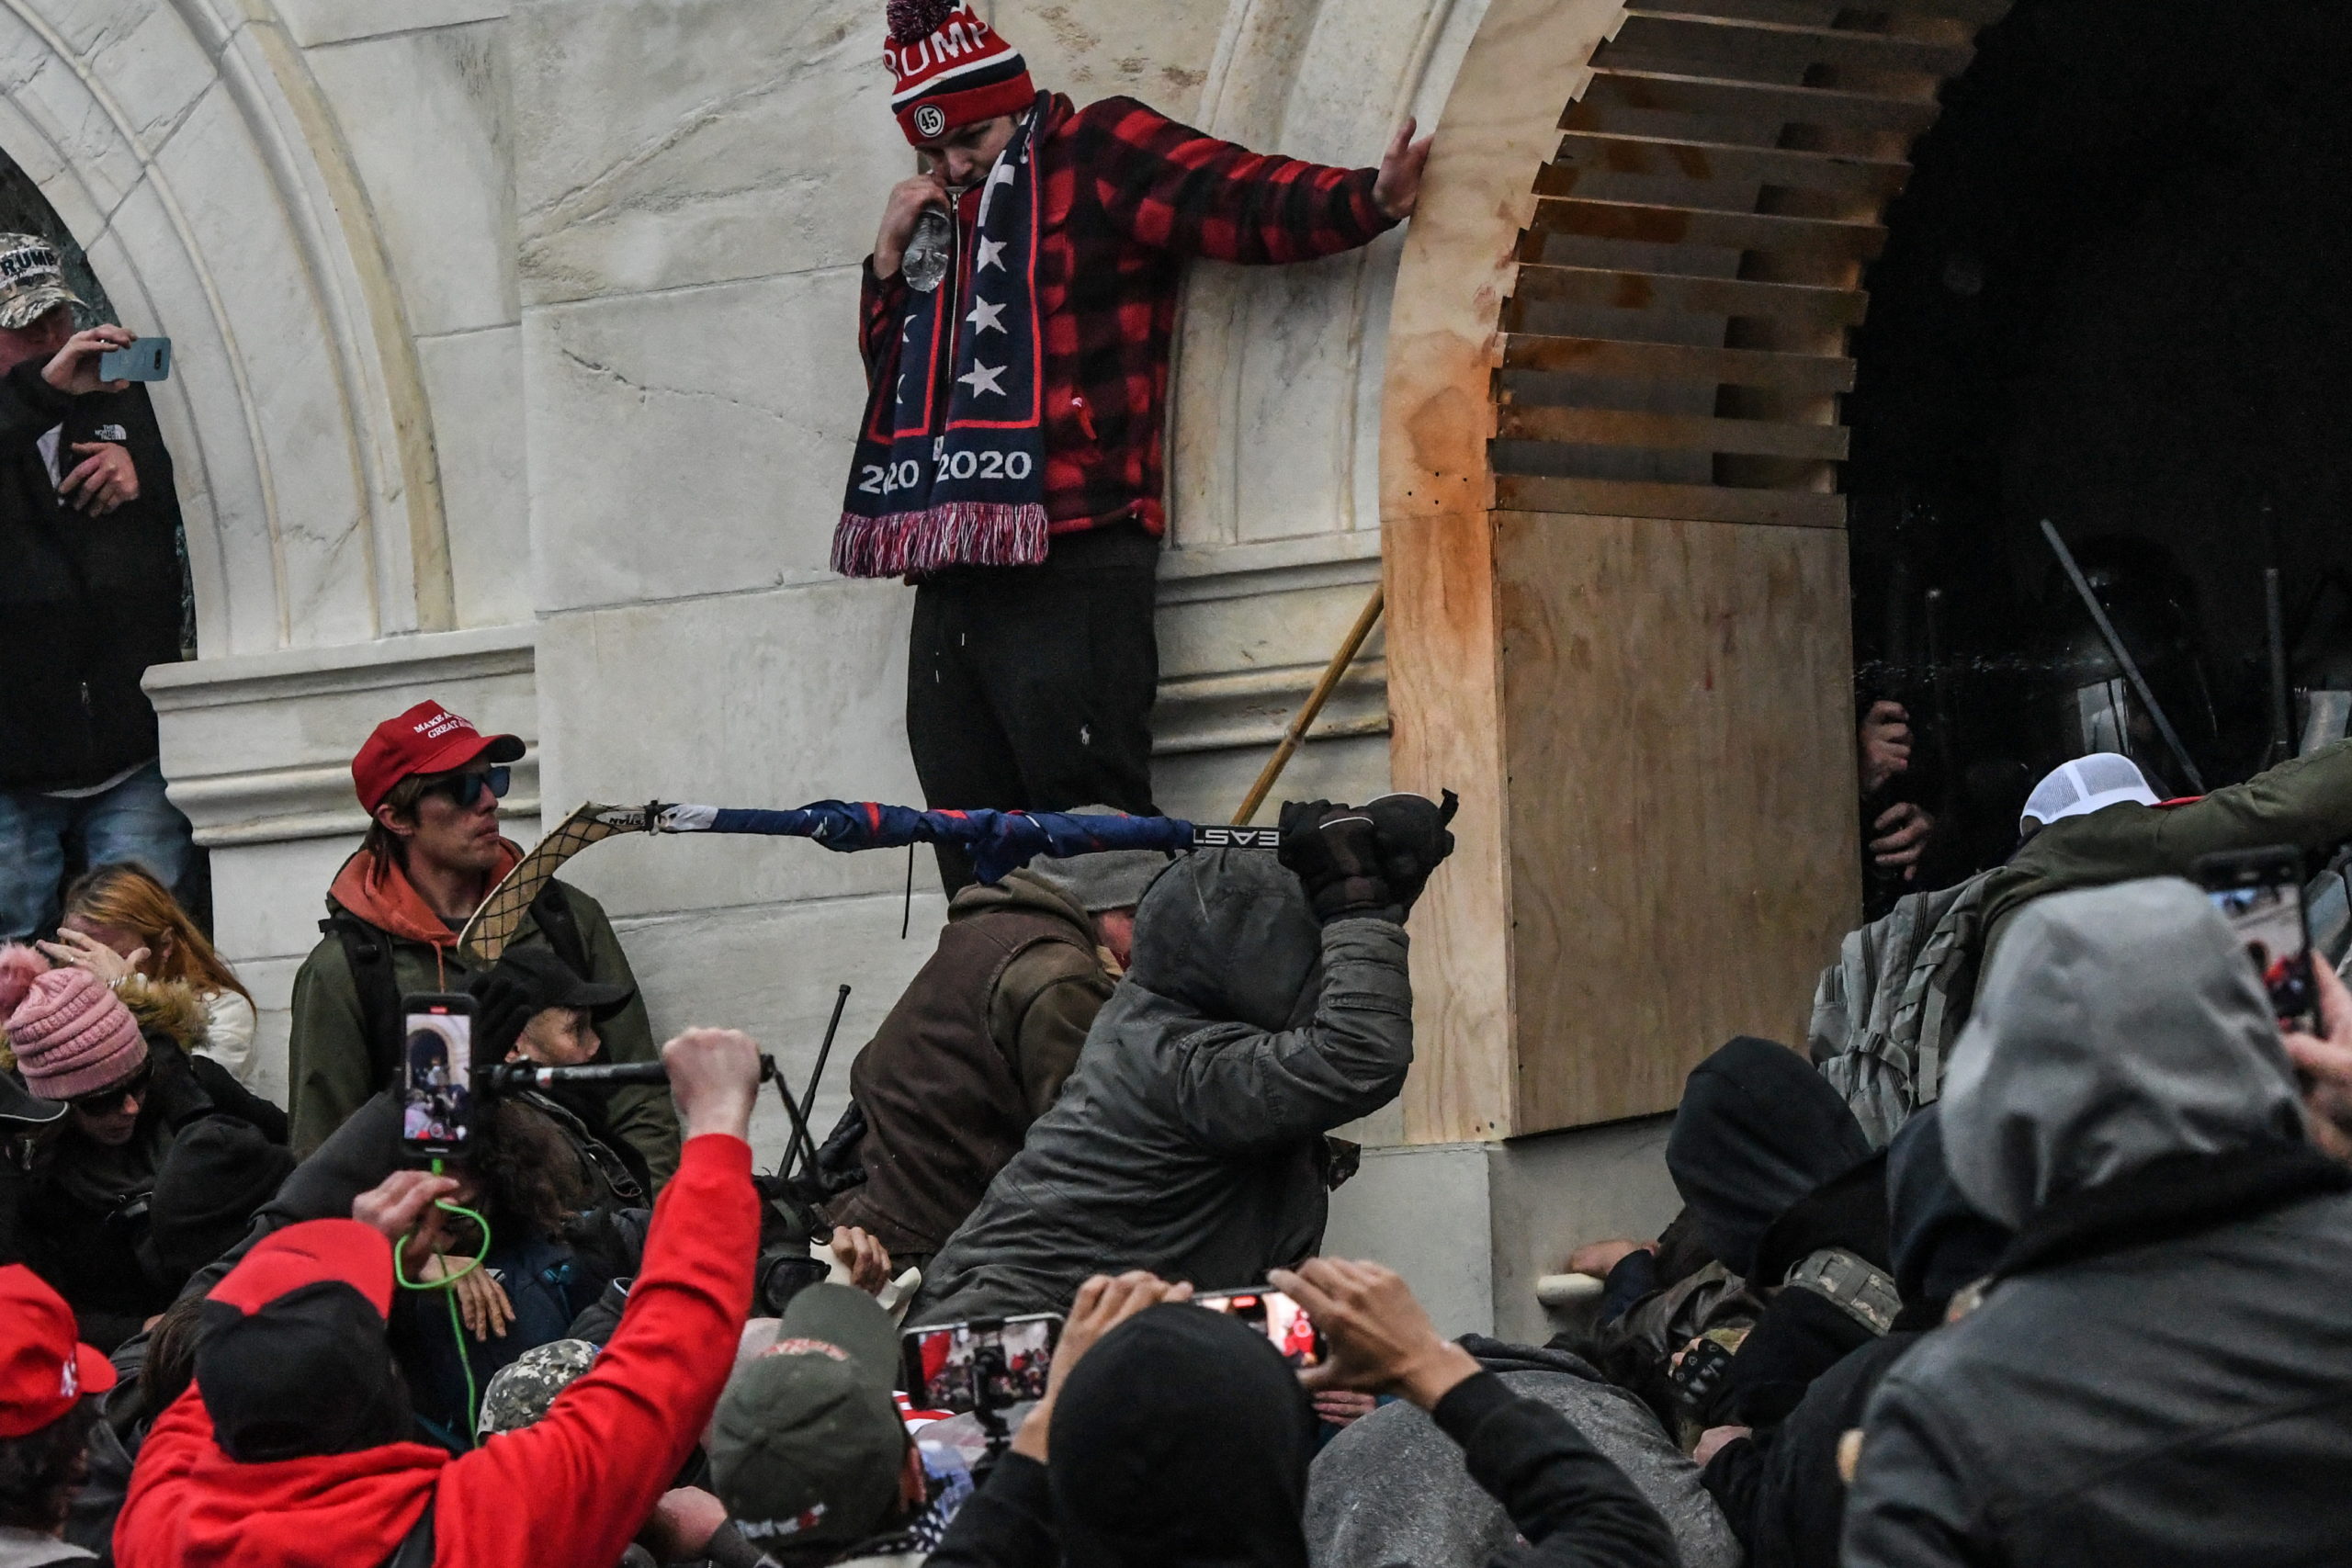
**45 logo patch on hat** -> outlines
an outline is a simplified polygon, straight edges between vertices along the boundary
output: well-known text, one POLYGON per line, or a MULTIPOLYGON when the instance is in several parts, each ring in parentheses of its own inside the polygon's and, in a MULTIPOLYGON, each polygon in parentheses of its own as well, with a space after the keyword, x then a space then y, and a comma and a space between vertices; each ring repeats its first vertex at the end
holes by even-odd
POLYGON ((1023 111, 1036 96, 1022 56, 978 14, 953 0, 888 0, 888 36, 884 48, 885 63, 895 77, 891 107, 910 141, 921 145, 959 128, 1023 111))

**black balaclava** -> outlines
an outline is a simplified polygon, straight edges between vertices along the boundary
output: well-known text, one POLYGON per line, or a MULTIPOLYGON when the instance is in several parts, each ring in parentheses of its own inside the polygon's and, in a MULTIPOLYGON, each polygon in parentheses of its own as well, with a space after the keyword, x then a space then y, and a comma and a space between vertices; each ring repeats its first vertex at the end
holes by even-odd
POLYGON ((1668 1169, 1713 1257, 1743 1278, 1753 1270, 1759 1242, 1773 1221, 1815 1189, 1862 1162, 1872 1151, 1861 1128, 1833 1088, 1800 1055, 1768 1041, 1739 1036, 1711 1055, 1690 1073, 1666 1149, 1668 1169))
POLYGON ((1959 1289, 1990 1272, 2012 1233, 1971 1207, 1952 1180, 1945 1158, 1939 1105, 1929 1104, 1910 1116, 1889 1146, 1887 1179, 1894 1280, 1905 1306, 1940 1309, 1959 1289))
POLYGON ((1308 1559, 1301 1523, 1316 1422, 1296 1374, 1264 1337, 1231 1317, 1172 1303, 1147 1310, 1103 1337, 1072 1371, 1053 1411, 1050 1472, 1067 1568, 1304 1568, 1308 1559))

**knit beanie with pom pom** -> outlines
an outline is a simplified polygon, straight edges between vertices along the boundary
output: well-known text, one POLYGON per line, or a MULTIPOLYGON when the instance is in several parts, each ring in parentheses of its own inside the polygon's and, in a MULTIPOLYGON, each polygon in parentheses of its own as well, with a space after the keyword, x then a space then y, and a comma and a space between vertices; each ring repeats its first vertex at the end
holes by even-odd
POLYGON ((1023 111, 1032 105, 1036 95, 1023 56, 971 9, 952 0, 888 0, 885 61, 895 77, 891 107, 910 142, 921 145, 962 126, 1023 111))
POLYGON ((0 953, 0 1008, 6 1008, 6 1037, 29 1092, 49 1100, 69 1100, 101 1089, 130 1077, 146 1061, 147 1048, 133 1016, 103 981, 79 968, 45 969, 34 974, 17 954, 30 951, 17 946, 0 953))

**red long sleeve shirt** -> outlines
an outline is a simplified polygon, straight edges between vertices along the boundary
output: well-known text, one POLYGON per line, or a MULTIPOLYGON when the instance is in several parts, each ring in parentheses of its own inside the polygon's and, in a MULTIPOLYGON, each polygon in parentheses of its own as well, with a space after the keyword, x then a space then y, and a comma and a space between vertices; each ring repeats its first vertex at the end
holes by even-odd
POLYGON ((612 1568, 698 1439, 727 1379, 751 1301, 759 1223, 748 1145, 729 1135, 703 1134, 685 1143, 678 1172, 658 1200, 641 1270, 620 1324, 590 1371, 565 1391, 542 1420, 457 1458, 434 1446, 404 1443, 331 1456, 243 1465, 218 1450, 199 1393, 192 1387, 159 1419, 140 1453, 114 1540, 115 1560, 126 1568, 369 1568, 389 1557, 433 1500, 435 1568, 612 1568))
MULTIPOLYGON (((1164 416, 1170 354, 1183 261, 1189 255, 1247 265, 1315 259, 1361 246, 1393 226, 1372 201, 1376 169, 1346 170, 1250 152, 1180 124, 1132 99, 1114 96, 1078 109, 1058 94, 1050 100, 1035 156, 1040 186, 1039 322, 1045 352, 1045 504, 1051 532, 1066 534, 1133 517, 1156 536, 1164 531, 1164 416)), ((860 343, 871 378, 886 362, 903 313, 906 289, 901 276, 877 282, 869 263, 865 273, 860 343)), ((970 244, 979 194, 976 186, 959 204, 959 244, 970 244)))

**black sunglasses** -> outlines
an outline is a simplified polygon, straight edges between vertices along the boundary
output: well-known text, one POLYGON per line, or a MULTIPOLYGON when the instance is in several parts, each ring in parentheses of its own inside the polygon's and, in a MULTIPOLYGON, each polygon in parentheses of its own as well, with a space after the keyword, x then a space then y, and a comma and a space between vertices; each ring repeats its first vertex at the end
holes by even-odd
POLYGON ((135 1098, 144 1100, 152 1082, 153 1068, 151 1062, 145 1065, 130 1078, 118 1085, 85 1095, 69 1098, 67 1102, 73 1109, 93 1115, 109 1114, 119 1111, 126 1100, 135 1098))
POLYGON ((420 795, 443 795, 460 810, 471 809, 480 798, 481 790, 486 786, 493 798, 503 799, 511 786, 512 768, 503 765, 450 774, 435 780, 420 791, 420 795))

